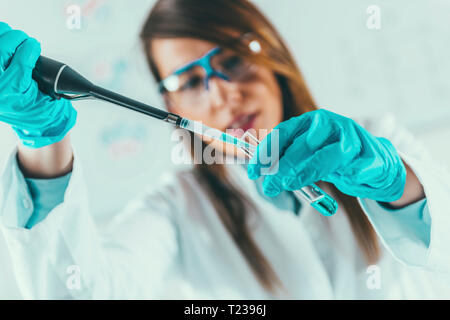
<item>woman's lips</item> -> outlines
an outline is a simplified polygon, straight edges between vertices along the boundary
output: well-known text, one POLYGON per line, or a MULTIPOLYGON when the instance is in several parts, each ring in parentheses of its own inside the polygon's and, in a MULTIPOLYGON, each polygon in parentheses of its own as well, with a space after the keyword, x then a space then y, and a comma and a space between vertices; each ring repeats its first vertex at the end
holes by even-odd
POLYGON ((256 118, 256 114, 254 114, 249 117, 247 122, 245 123, 244 124, 241 128, 244 132, 252 128, 253 128, 256 118))
POLYGON ((229 127, 228 130, 231 130, 231 134, 238 137, 248 130, 254 127, 255 121, 257 117, 256 113, 252 114, 244 115, 238 117, 229 127))

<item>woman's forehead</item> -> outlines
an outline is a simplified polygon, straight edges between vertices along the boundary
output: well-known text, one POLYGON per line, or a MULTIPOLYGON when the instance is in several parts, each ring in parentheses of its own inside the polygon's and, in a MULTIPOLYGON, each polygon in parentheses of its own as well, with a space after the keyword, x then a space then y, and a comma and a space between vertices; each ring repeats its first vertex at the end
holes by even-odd
POLYGON ((216 46, 214 43, 203 40, 192 38, 173 38, 171 39, 156 39, 152 40, 152 53, 161 78, 165 78, 179 68, 194 60, 199 58, 216 46))

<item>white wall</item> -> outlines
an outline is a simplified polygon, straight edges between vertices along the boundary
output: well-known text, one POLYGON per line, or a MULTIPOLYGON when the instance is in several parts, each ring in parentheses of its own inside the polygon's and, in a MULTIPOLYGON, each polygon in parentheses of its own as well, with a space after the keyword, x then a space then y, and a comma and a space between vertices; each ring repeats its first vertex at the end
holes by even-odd
MULTIPOLYGON (((450 73, 450 45, 448 41, 450 2, 443 0, 378 0, 374 1, 358 0, 255 0, 274 22, 292 49, 319 104, 334 111, 355 117, 376 115, 388 111, 392 112, 423 139, 439 161, 450 163, 449 148, 441 148, 442 143, 450 138, 450 82, 447 77, 450 73), (370 30, 366 27, 367 7, 373 3, 381 7, 381 30, 370 30)), ((142 56, 137 36, 142 22, 154 0, 118 1, 85 0, 71 1, 47 0, 36 1, 14 0, 0 0, 0 19, 40 40, 45 55, 67 63, 91 80, 112 89, 157 106, 161 103, 142 56), (71 4, 79 4, 83 9, 84 14, 80 31, 66 29, 66 7, 71 4)), ((170 129, 167 125, 112 105, 96 102, 78 102, 79 119, 73 134, 75 147, 83 164, 93 212, 98 219, 106 219, 117 210, 134 194, 164 171, 170 169, 170 129)), ((0 298, 17 298, 21 296, 15 287, 5 245, 0 235, 0 298)), ((15 137, 7 126, 0 124, 0 166, 4 163, 6 156, 15 143, 15 137)))

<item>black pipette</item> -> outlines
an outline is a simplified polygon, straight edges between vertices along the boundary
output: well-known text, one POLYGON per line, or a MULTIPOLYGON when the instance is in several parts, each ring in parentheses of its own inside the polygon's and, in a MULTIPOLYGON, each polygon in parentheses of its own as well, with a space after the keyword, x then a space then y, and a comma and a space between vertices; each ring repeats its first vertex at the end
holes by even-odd
POLYGON ((177 125, 179 125, 183 118, 177 115, 129 98, 101 87, 95 85, 65 64, 43 56, 40 56, 37 61, 32 76, 37 83, 40 90, 45 93, 56 99, 64 98, 71 100, 77 100, 93 98, 110 102, 145 114, 164 121, 177 125))

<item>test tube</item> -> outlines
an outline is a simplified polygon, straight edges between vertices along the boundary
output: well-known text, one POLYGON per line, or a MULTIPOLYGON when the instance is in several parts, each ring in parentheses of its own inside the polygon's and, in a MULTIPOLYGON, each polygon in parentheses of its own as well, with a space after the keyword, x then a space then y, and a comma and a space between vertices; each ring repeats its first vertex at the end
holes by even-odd
MULTIPOLYGON (((311 206, 325 216, 331 216, 335 214, 337 210, 338 206, 336 201, 315 184, 311 184, 293 192, 296 197, 305 199, 311 206)), ((245 141, 247 138, 252 144, 242 144, 238 146, 250 157, 253 156, 257 145, 261 142, 248 131, 240 138, 245 141)))

